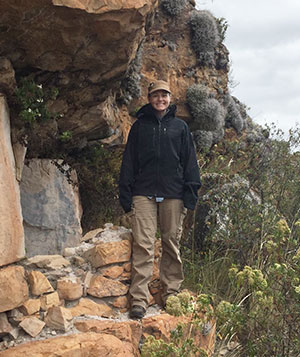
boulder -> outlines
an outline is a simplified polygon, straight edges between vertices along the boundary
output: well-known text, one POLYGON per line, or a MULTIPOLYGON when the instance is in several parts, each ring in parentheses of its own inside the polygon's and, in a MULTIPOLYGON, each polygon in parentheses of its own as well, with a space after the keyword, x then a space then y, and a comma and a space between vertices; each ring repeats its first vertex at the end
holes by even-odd
POLYGON ((87 332, 91 331, 95 332, 100 333, 110 334, 115 336, 122 341, 128 343, 128 347, 131 348, 132 354, 133 352, 135 356, 139 356, 138 348, 142 334, 142 327, 140 323, 136 321, 129 321, 119 322, 109 321, 89 320, 84 321, 79 321, 75 322, 75 326, 79 331, 83 332, 87 332))
POLYGON ((82 297, 83 293, 83 287, 80 279, 75 277, 76 276, 72 277, 68 276, 69 277, 62 278, 57 281, 57 291, 61 299, 70 300, 76 300, 82 297))
POLYGON ((109 278, 113 279, 117 279, 123 273, 124 269, 122 266, 115 266, 108 268, 103 272, 103 276, 109 278))
POLYGON ((22 305, 28 298, 28 286, 25 277, 24 268, 20 266, 8 266, 8 267, 0 269, 0 312, 11 310, 22 305))
POLYGON ((58 293, 55 290, 55 292, 45 295, 41 296, 40 300, 41 302, 41 309, 45 311, 46 311, 51 307, 60 305, 60 301, 58 293))
POLYGON ((42 330, 44 328, 45 324, 44 322, 35 317, 29 317, 25 319, 18 325, 23 328, 22 329, 32 337, 36 337, 42 330))
POLYGON ((83 298, 79 301, 78 305, 70 309, 71 312, 73 317, 81 316, 83 315, 87 315, 105 317, 110 317, 114 314, 113 313, 112 309, 107 305, 105 303, 101 303, 99 304, 87 298, 83 298))
POLYGON ((0 352, 0 357, 14 357, 18 356, 27 357, 35 357, 39 356, 48 357, 65 356, 63 357, 72 356, 78 356, 82 357, 87 356, 98 356, 131 357, 135 356, 126 349, 126 344, 113 335, 94 333, 96 332, 88 332, 86 333, 82 333, 66 336, 31 342, 19 345, 19 346, 11 348, 5 351, 0 352))
POLYGON ((158 339, 162 339, 167 342, 169 342, 171 337, 171 332, 180 324, 186 327, 183 330, 183 338, 193 338, 194 342, 196 346, 200 347, 207 352, 208 356, 211 356, 214 350, 216 326, 215 320, 210 322, 210 329, 203 333, 203 329, 200 329, 198 325, 191 325, 191 316, 186 315, 177 317, 164 313, 164 314, 148 317, 142 319, 143 333, 144 338, 147 338, 149 336, 154 336, 158 339))
POLYGON ((88 294, 92 296, 100 298, 104 297, 119 296, 126 295, 129 289, 129 287, 118 281, 111 280, 99 275, 94 275, 92 279, 91 278, 90 286, 87 291, 88 294))
POLYGON ((109 264, 125 262, 129 261, 131 256, 131 242, 127 240, 123 240, 118 242, 104 243, 99 244, 87 251, 84 256, 88 259, 95 268, 107 265, 109 264))
MULTIPOLYGON (((80 219, 82 211, 79 199, 78 186, 75 185, 77 181, 76 173, 73 170, 71 179, 74 184, 72 185, 69 178, 56 166, 62 163, 56 161, 56 165, 51 160, 45 159, 31 159, 24 167, 20 186, 21 192, 21 202, 24 221, 25 238, 27 255, 29 257, 39 254, 61 254, 65 248, 79 244, 82 232, 80 219)), ((68 171, 68 167, 60 167, 68 171)))
POLYGON ((32 315, 40 311, 41 305, 40 299, 28 299, 28 300, 24 302, 24 304, 18 309, 25 315, 32 315))
POLYGON ((55 306, 57 307, 52 307, 48 309, 47 314, 45 320, 46 325, 51 328, 57 330, 61 330, 65 332, 71 329, 73 325, 72 322, 73 317, 71 312, 70 310, 63 307, 61 307, 55 306))
POLYGON ((118 297, 114 300, 113 305, 116 308, 120 309, 124 309, 128 307, 129 301, 128 297, 126 296, 121 296, 119 297, 118 297))
POLYGON ((1 218, 0 223, 0 267, 17 261, 25 256, 24 237, 24 232, 22 222, 22 215, 20 201, 20 192, 18 183, 16 179, 15 161, 11 141, 10 123, 8 106, 4 97, 0 95, 0 172, 0 214, 1 218))
POLYGON ((33 295, 37 296, 41 295, 45 293, 53 292, 54 290, 52 286, 47 278, 42 272, 38 271, 32 271, 28 273, 28 279, 30 287, 31 293, 33 295))

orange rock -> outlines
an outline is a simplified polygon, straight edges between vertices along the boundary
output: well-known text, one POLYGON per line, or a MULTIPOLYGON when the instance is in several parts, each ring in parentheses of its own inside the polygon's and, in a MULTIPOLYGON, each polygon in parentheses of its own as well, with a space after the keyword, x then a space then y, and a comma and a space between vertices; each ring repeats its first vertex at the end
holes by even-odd
POLYGON ((25 319, 19 324, 19 325, 24 331, 30 335, 30 336, 35 337, 41 332, 45 325, 45 323, 37 318, 35 317, 29 317, 25 319))
POLYGON ((90 287, 88 288, 87 293, 92 296, 101 298, 103 297, 118 296, 126 295, 129 289, 128 286, 125 285, 118 281, 111 280, 99 275, 94 275, 90 283, 90 287))
POLYGON ((57 306, 60 304, 60 301, 58 293, 55 290, 55 292, 45 295, 44 295, 40 298, 41 304, 41 309, 47 311, 50 307, 57 306))
POLYGON ((51 328, 57 330, 68 331, 72 326, 72 321, 73 317, 71 312, 70 310, 60 306, 56 306, 54 307, 50 307, 47 312, 47 317, 46 315, 45 321, 46 325, 51 328))
POLYGON ((40 299, 28 299, 28 300, 24 302, 24 304, 18 309, 25 315, 31 315, 35 313, 40 311, 41 304, 40 299))
POLYGON ((128 305, 128 297, 126 296, 122 296, 118 297, 114 300, 113 305, 116 308, 123 309, 127 307, 128 305))
POLYGON ((166 313, 142 319, 143 333, 145 337, 152 335, 157 338, 161 338, 165 340, 165 341, 169 341, 170 337, 170 332, 175 329, 179 322, 188 322, 189 318, 185 316, 178 317, 170 315, 166 313))
POLYGON ((103 356, 124 357, 131 357, 135 356, 134 354, 129 352, 126 343, 121 341, 116 337, 112 335, 96 333, 94 332, 88 332, 86 333, 82 333, 43 340, 26 343, 2 352, 0 352, 0 357, 17 357, 15 356, 30 357, 40 356, 47 357, 53 357, 60 356, 69 357, 73 356, 84 357, 88 356, 93 357, 103 356))
POLYGON ((107 269, 103 272, 103 276, 113 279, 115 279, 117 278, 123 273, 124 269, 123 267, 119 266, 114 266, 107 269))
MULTIPOLYGON (((0 210, 1 214, 0 225, 0 267, 17 261, 25 256, 23 221, 20 200, 20 192, 19 185, 16 179, 15 160, 11 140, 9 110, 4 96, 0 96, 0 160, 0 210)), ((0 67, 1 65, 1 83, 3 80, 4 75, 3 71, 3 61, 7 62, 4 67, 11 67, 10 62, 2 57, 0 67)), ((14 73, 11 72, 11 77, 14 78, 14 73)), ((10 69, 13 72, 13 68, 10 69)))
POLYGON ((99 244, 89 250, 84 254, 85 258, 89 260, 93 266, 96 268, 110 264, 117 263, 125 262, 130 260, 131 254, 131 243, 127 240, 123 240, 118 242, 104 243, 99 244))
POLYGON ((110 334, 115 336, 121 340, 121 341, 128 342, 132 344, 134 348, 134 355, 139 356, 138 352, 138 348, 139 344, 142 334, 142 327, 140 323, 136 321, 116 322, 107 321, 91 320, 87 320, 85 321, 79 321, 75 322, 75 326, 79 331, 84 332, 93 331, 93 332, 110 334))
POLYGON ((61 298, 67 300, 75 300, 81 298, 83 294, 83 287, 80 279, 73 277, 75 278, 64 277, 66 278, 59 279, 57 282, 57 291, 60 297, 61 298))
POLYGON ((109 306, 104 303, 99 304, 91 300, 86 298, 81 298, 78 305, 70 309, 71 312, 73 317, 84 315, 98 316, 109 317, 113 315, 113 311, 112 310, 109 306))
POLYGON ((170 341, 171 331, 175 329, 179 323, 186 324, 186 328, 183 332, 183 338, 192 337, 195 344, 199 347, 203 348, 208 354, 208 356, 211 356, 214 350, 215 336, 215 321, 212 321, 208 333, 204 335, 199 327, 193 328, 190 323, 192 317, 186 316, 182 316, 178 317, 174 316, 164 313, 164 314, 154 316, 142 319, 143 332, 143 336, 146 338, 151 335, 158 339, 162 339, 167 342, 170 341))
POLYGON ((0 269, 0 312, 11 310, 23 304, 28 298, 28 286, 26 282, 25 277, 24 268, 20 266, 10 266, 5 268, 0 269))
POLYGON ((52 286, 47 278, 44 274, 39 271, 32 271, 28 273, 28 279, 30 287, 31 293, 36 296, 42 295, 42 294, 50 292, 53 292, 54 290, 52 286))

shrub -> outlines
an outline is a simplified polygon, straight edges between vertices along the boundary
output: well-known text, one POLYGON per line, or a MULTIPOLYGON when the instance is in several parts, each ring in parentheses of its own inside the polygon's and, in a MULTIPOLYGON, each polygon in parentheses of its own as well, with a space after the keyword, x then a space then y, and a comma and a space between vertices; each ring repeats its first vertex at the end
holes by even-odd
POLYGON ((185 6, 186 4, 186 0, 160 0, 160 5, 163 11, 166 15, 174 17, 179 15, 185 6))
POLYGON ((197 130, 196 130, 192 132, 194 141, 196 146, 197 151, 208 150, 210 149, 213 144, 213 135, 211 131, 197 130))
POLYGON ((187 98, 187 102, 190 108, 191 113, 194 120, 192 127, 193 130, 200 130, 213 131, 218 130, 224 126, 225 111, 219 102, 215 99, 210 97, 208 91, 204 86, 198 85, 193 85, 188 88, 186 96, 187 98))
POLYGON ((244 120, 241 113, 240 112, 239 107, 234 98, 235 97, 233 97, 229 95, 228 98, 228 103, 227 108, 226 106, 227 111, 225 119, 225 123, 227 127, 233 127, 239 134, 245 127, 244 120))
POLYGON ((167 342, 161 339, 157 339, 153 336, 148 336, 143 345, 142 344, 141 357, 147 357, 154 356, 161 357, 165 356, 188 357, 196 356, 203 357, 208 357, 208 353, 203 349, 198 347, 194 340, 194 336, 200 333, 204 336, 210 332, 213 326, 211 319, 213 315, 211 307, 211 297, 205 294, 201 294, 195 298, 187 291, 183 291, 176 296, 170 296, 167 300, 166 311, 170 314, 176 316, 189 315, 191 319, 188 323, 179 323, 174 330, 171 331, 170 340, 167 342))
POLYGON ((217 144, 219 142, 224 138, 225 132, 224 128, 222 127, 221 127, 217 129, 213 131, 212 130, 213 144, 217 144))
POLYGON ((33 80, 22 78, 19 83, 16 92, 17 104, 19 108, 19 118, 24 122, 30 126, 33 126, 35 123, 48 120, 57 118, 57 113, 52 113, 48 110, 47 105, 47 101, 56 99, 58 92, 57 88, 53 88, 45 90, 41 84, 36 84, 33 80))
POLYGON ((227 20, 225 18, 221 17, 216 19, 217 26, 219 33, 220 38, 220 42, 223 42, 225 40, 226 32, 229 26, 227 20))
POLYGON ((86 147, 80 151, 78 150, 75 157, 71 160, 72 167, 78 172, 79 185, 81 201, 83 208, 82 224, 84 231, 91 230, 101 226, 105 223, 110 222, 114 223, 117 216, 123 214, 119 204, 118 195, 118 182, 122 156, 122 149, 115 147, 109 147, 99 143, 86 147))
POLYGON ((191 43, 192 47, 195 52, 200 64, 203 65, 210 66, 214 65, 215 49, 218 45, 220 41, 219 32, 216 20, 210 12, 206 11, 194 11, 191 16, 189 22, 191 30, 191 43))
MULTIPOLYGON (((202 220, 208 226, 200 254, 194 248, 198 232, 194 232, 194 241, 189 250, 186 246, 183 257, 189 286, 197 286, 200 290, 213 295, 218 324, 217 335, 223 341, 238 341, 243 356, 271 356, 298 357, 300 345, 299 331, 300 327, 300 259, 299 248, 300 228, 299 191, 300 159, 299 147, 300 141, 300 129, 292 130, 288 140, 283 139, 282 133, 268 129, 271 137, 260 142, 243 145, 236 139, 221 142, 210 151, 199 158, 203 174, 203 188, 205 192, 201 200, 209 203, 210 209, 206 211, 206 220, 200 215, 202 220)), ((194 222, 198 222, 197 212, 194 222)))

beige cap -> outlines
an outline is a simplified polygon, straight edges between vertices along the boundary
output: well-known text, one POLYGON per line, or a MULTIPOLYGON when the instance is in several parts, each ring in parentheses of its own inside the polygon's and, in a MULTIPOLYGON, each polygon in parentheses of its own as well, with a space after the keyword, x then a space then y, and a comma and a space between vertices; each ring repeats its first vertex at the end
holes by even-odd
POLYGON ((163 90, 168 92, 171 93, 168 83, 162 80, 157 80, 157 81, 150 83, 149 87, 148 88, 148 95, 152 94, 154 92, 159 90, 163 90))

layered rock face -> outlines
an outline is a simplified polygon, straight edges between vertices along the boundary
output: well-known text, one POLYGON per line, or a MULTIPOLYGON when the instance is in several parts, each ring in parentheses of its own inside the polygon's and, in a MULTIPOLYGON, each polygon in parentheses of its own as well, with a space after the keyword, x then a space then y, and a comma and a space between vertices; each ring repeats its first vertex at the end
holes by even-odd
POLYGON ((191 121, 191 115, 186 104, 186 95, 188 87, 195 83, 202 84, 208 87, 216 95, 227 93, 228 77, 228 52, 224 45, 220 45, 217 51, 223 58, 225 65, 219 66, 200 66, 194 52, 191 47, 191 30, 189 24, 189 20, 191 15, 195 9, 187 2, 184 9, 180 12, 179 16, 168 16, 164 14, 162 10, 158 8, 154 17, 152 25, 149 30, 145 39, 140 57, 141 73, 141 97, 134 99, 130 106, 132 108, 147 102, 147 90, 149 83, 158 79, 162 79, 169 82, 172 93, 172 102, 177 105, 177 113, 179 117, 187 121, 191 121))
POLYGON ((15 163, 10 134, 10 124, 8 107, 4 96, 0 96, 0 172, 0 257, 0 266, 15 262, 25 256, 24 241, 24 234, 22 222, 22 216, 20 202, 20 195, 19 186, 16 177, 15 163))
POLYGON ((90 1, 61 0, 57 1, 44 0, 42 1, 13 1, 1 2, 0 7, 1 30, 0 47, 0 56, 4 56, 10 60, 18 75, 28 74, 28 70, 36 73, 38 82, 56 86, 60 92, 60 99, 53 105, 52 110, 56 110, 65 117, 59 124, 59 131, 71 130, 74 137, 84 137, 90 140, 112 136, 120 125, 120 121, 115 105, 116 90, 119 86, 118 80, 124 76, 130 62, 135 57, 138 46, 145 34, 145 26, 147 14, 151 12, 156 1, 152 0, 127 1, 123 0, 109 1, 100 0, 90 1))
POLYGON ((16 69, 27 67, 37 68, 47 71, 68 71, 84 69, 97 73, 100 79, 111 79, 125 72, 128 64, 134 55, 137 44, 144 34, 143 29, 145 21, 145 16, 153 5, 154 1, 148 0, 131 1, 119 0, 114 1, 96 0, 92 1, 52 0, 37 1, 3 1, 0 6, 1 16, 1 54, 9 58, 16 69), (116 57, 116 48, 118 53, 116 57))

